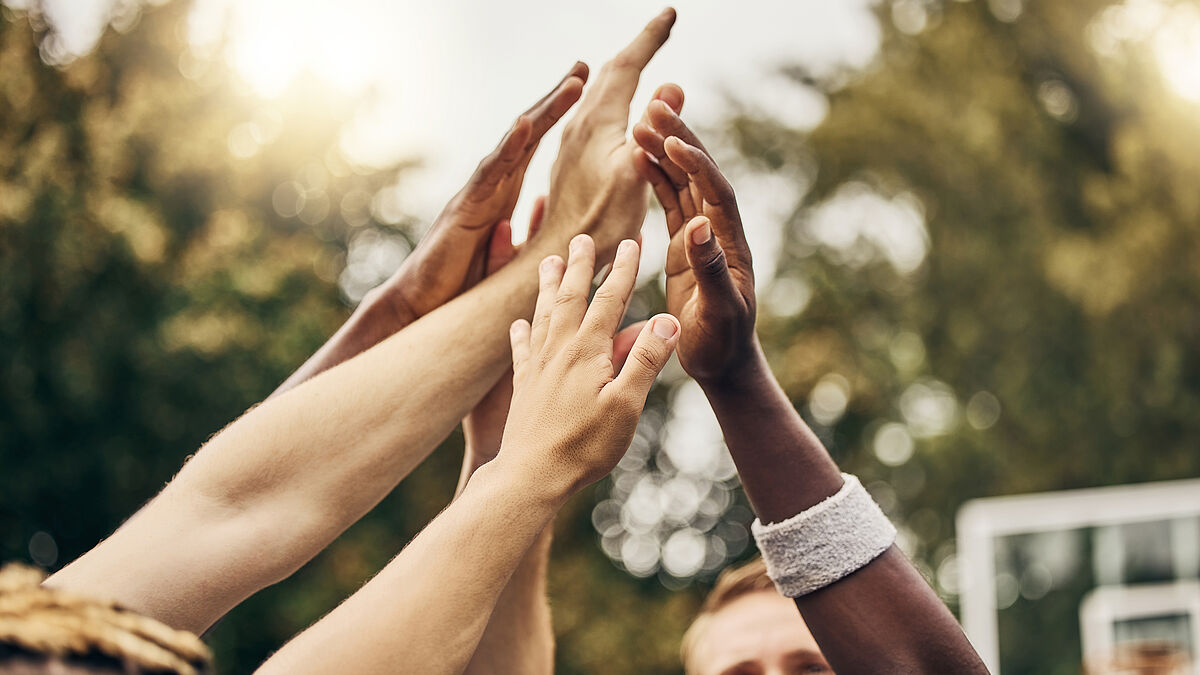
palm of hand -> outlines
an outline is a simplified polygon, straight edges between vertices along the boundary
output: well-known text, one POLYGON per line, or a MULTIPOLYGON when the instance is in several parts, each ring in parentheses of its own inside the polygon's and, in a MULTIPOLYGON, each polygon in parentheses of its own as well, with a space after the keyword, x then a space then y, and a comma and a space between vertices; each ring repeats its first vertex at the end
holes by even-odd
MULTIPOLYGON (((729 371, 737 357, 743 353, 746 336, 753 332, 755 311, 753 271, 748 261, 742 261, 733 247, 726 247, 726 260, 730 275, 738 292, 737 297, 716 302, 708 299, 700 291, 694 271, 686 259, 685 244, 686 228, 679 226, 669 245, 665 268, 667 311, 680 319, 681 334, 677 352, 681 364, 687 373, 698 380, 711 379, 729 371)), ((690 216, 703 215, 714 221, 724 216, 703 202, 700 209, 692 208, 690 216)), ((740 222, 734 226, 741 229, 740 222)))

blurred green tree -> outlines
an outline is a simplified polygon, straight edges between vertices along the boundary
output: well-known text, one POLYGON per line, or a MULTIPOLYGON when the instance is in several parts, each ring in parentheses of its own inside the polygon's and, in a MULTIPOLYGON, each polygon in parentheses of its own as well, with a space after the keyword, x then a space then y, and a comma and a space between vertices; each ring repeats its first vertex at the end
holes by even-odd
MULTIPOLYGON (((338 133, 358 102, 329 96, 313 78, 303 78, 277 100, 264 101, 244 91, 218 54, 198 54, 185 40, 188 3, 176 2, 126 15, 119 30, 108 29, 91 53, 60 65, 53 29, 37 14, 0 7, 0 324, 0 560, 27 560, 55 570, 92 547, 155 493, 203 441, 273 389, 336 328, 372 273, 379 279, 393 270, 368 269, 347 282, 347 267, 372 265, 365 253, 386 240, 401 250, 411 247, 422 228, 385 200, 404 166, 376 169, 350 166, 338 150, 338 133)), ((449 501, 457 475, 462 439, 454 437, 388 499, 294 577, 251 598, 215 627, 210 636, 221 672, 249 672, 273 650, 358 588, 449 501)), ((609 563, 596 546, 590 519, 590 494, 573 502, 560 518, 554 586, 564 672, 675 670, 678 637, 696 603, 690 595, 673 597, 655 581, 633 579, 609 563), (647 624, 664 626, 661 635, 643 630, 647 624)))
MULTIPOLYGON (((831 105, 825 122, 809 132, 748 111, 731 119, 729 134, 747 167, 810 188, 786 222, 776 281, 763 285, 762 339, 786 389, 844 466, 860 474, 904 529, 909 551, 952 604, 952 580, 936 573, 953 554, 953 514, 962 501, 979 496, 1197 476, 1200 457, 1189 445, 1200 384, 1196 299, 1200 158, 1196 110, 1169 90, 1153 53, 1154 24, 1134 31, 1121 3, 933 2, 898 0, 879 7, 884 45, 866 72, 815 74, 791 67, 794 86, 822 92, 831 105)), ((356 247, 385 239, 411 246, 418 224, 383 212, 378 195, 402 170, 350 167, 337 150, 337 130, 355 102, 334 100, 305 79, 275 102, 245 95, 219 61, 195 54, 182 37, 186 3, 171 3, 107 32, 92 53, 58 68, 39 17, 3 8, 0 33, 0 559, 29 559, 53 569, 85 551, 153 494, 205 438, 265 395, 333 330, 348 310, 337 283, 356 247)), ((558 521, 551 582, 561 673, 678 672, 677 646, 704 585, 672 593, 670 575, 637 580, 612 564, 597 545, 598 500, 624 498, 620 482, 657 466, 673 403, 688 393, 677 372, 654 393, 640 453, 619 477, 571 502, 558 521)), ((450 498, 461 444, 453 437, 384 503, 293 578, 252 598, 212 631, 222 672, 249 671, 283 641, 328 610, 388 560, 450 498)), ((1037 640, 1007 649, 1003 666, 1016 672, 1077 672, 1075 625, 1041 625, 1020 599, 1002 621, 1038 626, 1037 640)), ((631 315, 650 314, 662 299, 654 283, 641 290, 631 315)), ((724 502, 723 519, 744 522, 747 513, 724 502)))
MULTIPOLYGON (((904 527, 909 549, 930 577, 953 552, 953 514, 964 501, 977 497, 1200 476, 1196 410, 1200 400, 1200 266, 1196 265, 1200 216, 1200 122, 1196 106, 1171 89, 1155 48, 1167 26, 1197 6, 1191 2, 920 2, 896 0, 880 7, 883 41, 880 56, 865 73, 815 73, 789 69, 796 86, 823 91, 830 105, 825 121, 809 133, 749 111, 731 122, 741 158, 761 171, 788 174, 811 187, 787 223, 777 285, 765 291, 768 312, 760 325, 768 351, 785 387, 848 469, 861 475, 904 527)), ((1002 645, 1005 672, 1078 673, 1078 624, 1040 621, 1023 598, 1001 620, 1026 627, 1027 643, 1002 645)), ((953 601, 953 579, 938 587, 953 601)))

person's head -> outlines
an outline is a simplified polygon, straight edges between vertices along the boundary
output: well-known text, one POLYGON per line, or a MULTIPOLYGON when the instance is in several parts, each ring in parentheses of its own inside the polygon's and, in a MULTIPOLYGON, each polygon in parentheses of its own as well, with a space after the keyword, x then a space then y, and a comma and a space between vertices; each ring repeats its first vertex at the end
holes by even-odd
POLYGON ((722 572, 698 615, 684 636, 681 651, 686 673, 690 675, 794 675, 802 673, 828 673, 832 672, 792 600, 780 595, 767 575, 764 563, 758 557, 745 565, 729 568, 722 572))
POLYGON ((208 671, 210 652, 199 638, 188 632, 176 630, 156 621, 106 602, 42 586, 44 573, 24 565, 10 564, 0 569, 0 675, 110 673, 166 673, 180 675, 199 675, 208 671))

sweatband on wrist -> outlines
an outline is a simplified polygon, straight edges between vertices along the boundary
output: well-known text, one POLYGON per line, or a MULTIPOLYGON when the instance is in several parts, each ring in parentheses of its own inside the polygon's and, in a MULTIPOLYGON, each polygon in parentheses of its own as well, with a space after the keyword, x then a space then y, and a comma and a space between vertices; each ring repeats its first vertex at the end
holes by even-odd
POLYGON ((836 494, 784 521, 765 525, 756 519, 751 528, 769 575, 782 595, 793 598, 810 593, 837 581, 866 565, 887 550, 895 540, 896 530, 855 476, 843 473, 844 485, 836 494))

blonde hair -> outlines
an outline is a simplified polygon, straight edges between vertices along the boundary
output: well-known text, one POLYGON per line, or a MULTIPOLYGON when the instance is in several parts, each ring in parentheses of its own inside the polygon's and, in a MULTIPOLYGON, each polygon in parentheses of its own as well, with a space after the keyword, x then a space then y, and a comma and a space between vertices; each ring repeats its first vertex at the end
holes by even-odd
POLYGON ((113 603, 41 586, 46 574, 38 570, 21 564, 9 564, 0 569, 0 664, 17 660, 49 661, 64 660, 82 665, 108 664, 121 672, 162 672, 193 675, 207 672, 211 656, 210 651, 198 637, 122 608, 113 603))
POLYGON ((765 564, 760 556, 740 566, 727 568, 720 574, 713 588, 705 599, 700 612, 685 633, 681 646, 681 656, 686 672, 694 672, 694 658, 697 645, 704 630, 712 615, 738 598, 761 591, 775 591, 776 587, 767 574, 765 564))

